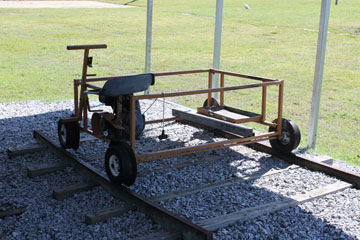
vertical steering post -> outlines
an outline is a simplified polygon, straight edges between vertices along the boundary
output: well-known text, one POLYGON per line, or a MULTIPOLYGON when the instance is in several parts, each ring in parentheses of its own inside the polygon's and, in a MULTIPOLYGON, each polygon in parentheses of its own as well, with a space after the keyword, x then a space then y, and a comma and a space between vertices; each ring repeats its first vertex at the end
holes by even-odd
POLYGON ((87 112, 88 110, 88 101, 87 96, 85 93, 87 86, 86 79, 88 75, 87 74, 87 67, 92 64, 89 64, 89 61, 92 61, 92 58, 89 59, 89 53, 90 49, 96 49, 107 48, 107 44, 97 44, 93 45, 73 45, 67 46, 67 50, 84 50, 83 66, 82 71, 81 83, 79 85, 79 82, 75 80, 74 83, 74 94, 75 114, 78 119, 78 120, 82 120, 82 116, 83 118, 83 125, 84 130, 87 130, 88 126, 87 112), (78 100, 78 86, 81 85, 80 94, 80 103, 78 100))
POLYGON ((86 89, 87 89, 86 85, 87 71, 88 63, 89 49, 84 49, 84 53, 83 66, 81 82, 80 104, 80 109, 84 110, 83 111, 83 126, 84 130, 87 130, 88 125, 87 112, 87 96, 85 93, 86 89))

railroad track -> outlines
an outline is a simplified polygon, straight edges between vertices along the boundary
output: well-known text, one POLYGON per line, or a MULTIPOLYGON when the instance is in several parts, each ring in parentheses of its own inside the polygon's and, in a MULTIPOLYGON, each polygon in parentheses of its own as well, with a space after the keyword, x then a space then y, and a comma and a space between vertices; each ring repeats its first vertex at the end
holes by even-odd
MULTIPOLYGON (((29 145, 21 149, 15 149, 8 151, 9 157, 15 157, 19 155, 45 149, 50 150, 60 157, 64 161, 60 163, 48 164, 33 166, 29 166, 28 171, 29 178, 45 174, 72 166, 80 171, 85 180, 84 183, 76 184, 59 189, 55 189, 52 195, 55 199, 62 200, 75 194, 80 192, 85 191, 97 186, 101 186, 114 196, 123 200, 128 203, 123 206, 117 206, 84 215, 86 223, 91 224, 101 221, 105 221, 109 218, 119 216, 130 210, 138 208, 151 217, 165 229, 169 231, 168 235, 154 235, 153 238, 170 239, 178 238, 187 239, 212 239, 211 232, 230 225, 301 204, 301 203, 349 188, 354 187, 359 189, 360 185, 360 176, 356 174, 344 171, 331 166, 329 163, 332 159, 323 159, 319 162, 296 155, 280 155, 276 153, 268 146, 258 143, 251 145, 254 150, 264 152, 278 157, 293 164, 285 168, 277 169, 273 169, 264 173, 260 173, 250 174, 246 176, 235 176, 231 179, 227 179, 213 183, 204 184, 147 198, 142 197, 123 186, 116 185, 112 184, 104 174, 100 173, 90 165, 74 156, 51 141, 44 134, 34 131, 34 137, 40 143, 36 145, 29 145), (321 171, 343 180, 283 199, 252 207, 245 208, 237 211, 200 220, 193 223, 174 214, 160 206, 158 203, 176 198, 198 193, 204 191, 210 191, 221 188, 227 187, 240 182, 249 181, 285 173, 291 171, 298 169, 301 165, 311 170, 321 171)), ((139 175, 145 175, 151 172, 153 173, 175 168, 183 168, 204 162, 209 164, 222 158, 224 156, 213 156, 197 161, 187 161, 169 165, 169 166, 154 168, 150 170, 140 172, 139 175)), ((232 138, 233 134, 221 131, 216 132, 225 137, 232 138)), ((13 214, 20 214, 27 209, 24 207, 15 213, 8 212, 3 215, 6 216, 13 214)), ((93 157, 94 158, 101 158, 101 155, 93 157)), ((90 138, 82 141, 93 140, 90 138)))

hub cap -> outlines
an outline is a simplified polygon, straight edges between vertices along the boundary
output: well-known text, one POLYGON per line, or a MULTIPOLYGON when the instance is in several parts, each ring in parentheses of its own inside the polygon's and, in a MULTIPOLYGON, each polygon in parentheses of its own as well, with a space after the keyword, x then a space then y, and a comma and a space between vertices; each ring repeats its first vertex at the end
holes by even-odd
POLYGON ((285 145, 289 144, 290 140, 290 132, 288 130, 284 129, 282 131, 282 138, 281 142, 284 146, 285 145))
POLYGON ((62 142, 66 142, 67 137, 67 133, 66 129, 65 124, 62 124, 61 127, 60 135, 62 142))
POLYGON ((121 169, 120 165, 120 161, 115 155, 111 155, 109 159, 110 170, 112 175, 116 177, 120 175, 120 171, 121 169))

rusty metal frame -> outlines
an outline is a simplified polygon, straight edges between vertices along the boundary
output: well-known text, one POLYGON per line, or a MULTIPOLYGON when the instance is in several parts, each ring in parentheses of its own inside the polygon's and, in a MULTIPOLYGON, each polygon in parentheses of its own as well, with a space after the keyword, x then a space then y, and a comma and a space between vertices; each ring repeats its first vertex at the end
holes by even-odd
MULTIPOLYGON (((258 88, 262 88, 261 112, 258 117, 249 117, 245 122, 255 122, 263 125, 276 127, 276 131, 249 137, 243 137, 212 143, 203 144, 196 146, 177 148, 169 150, 135 155, 138 163, 171 157, 180 156, 200 152, 219 149, 242 144, 251 144, 253 143, 282 137, 281 132, 284 81, 280 80, 254 76, 231 72, 213 69, 203 69, 201 70, 190 70, 154 73, 155 79, 166 76, 208 73, 208 89, 202 89, 183 91, 158 93, 143 95, 131 95, 130 100, 130 145, 135 154, 136 150, 135 127, 135 104, 136 100, 152 99, 159 98, 167 98, 203 94, 207 94, 208 104, 210 107, 212 93, 220 93, 220 106, 225 106, 224 99, 225 92, 243 89, 258 88), (270 86, 278 86, 278 110, 276 122, 266 122, 266 104, 267 88, 270 86), (246 84, 231 86, 225 86, 225 76, 237 77, 240 79, 248 79, 256 81, 256 83, 246 84), (214 74, 220 74, 220 88, 212 88, 212 78, 214 74)), ((84 55, 83 70, 81 79, 74 79, 74 105, 75 112, 74 117, 66 118, 61 119, 63 122, 72 121, 83 121, 80 125, 80 130, 99 138, 92 130, 88 128, 88 112, 91 111, 87 94, 87 89, 98 89, 102 88, 92 83, 99 82, 113 79, 119 76, 97 77, 89 77, 95 74, 87 74, 87 62, 89 54, 89 50, 93 48, 106 48, 106 45, 84 45, 82 46, 68 46, 68 50, 73 50, 84 49, 84 55)), ((173 118, 157 119, 145 122, 151 124, 166 121, 182 120, 174 116, 173 118)), ((111 141, 106 137, 100 137, 105 141, 111 141)))

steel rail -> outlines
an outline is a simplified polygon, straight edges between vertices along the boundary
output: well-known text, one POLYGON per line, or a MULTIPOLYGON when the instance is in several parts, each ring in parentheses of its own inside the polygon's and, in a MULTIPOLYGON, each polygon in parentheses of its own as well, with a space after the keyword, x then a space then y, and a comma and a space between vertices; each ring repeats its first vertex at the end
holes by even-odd
MULTIPOLYGON (((247 145, 251 148, 257 151, 265 153, 272 155, 292 164, 295 164, 306 168, 310 170, 322 172, 331 176, 337 177, 338 178, 353 185, 356 189, 360 189, 360 175, 349 171, 343 170, 339 168, 319 162, 296 155, 292 153, 288 154, 282 154, 276 151, 269 146, 263 143, 254 143, 247 145)), ((241 136, 225 131, 211 128, 203 125, 199 123, 196 123, 188 121, 181 120, 180 122, 197 127, 203 128, 218 134, 222 136, 230 139, 237 138, 241 137, 241 136)))
POLYGON ((139 209, 151 217, 156 222, 170 232, 177 232, 182 234, 183 239, 203 239, 212 240, 212 233, 197 225, 187 220, 175 215, 158 204, 143 197, 122 185, 117 185, 113 183, 103 174, 98 172, 97 170, 87 163, 79 159, 75 156, 59 146, 59 145, 53 142, 42 133, 38 131, 34 131, 34 138, 42 144, 49 146, 49 149, 62 159, 68 162, 76 169, 90 182, 98 183, 100 185, 107 191, 115 197, 119 198, 125 201, 133 204, 139 209))
POLYGON ((355 188, 360 189, 360 175, 349 171, 343 170, 339 168, 319 162, 310 159, 304 158, 294 154, 282 154, 277 152, 269 146, 262 143, 255 143, 249 146, 255 150, 269 154, 277 157, 290 163, 298 165, 306 168, 310 170, 322 172, 331 176, 337 177, 338 178, 353 185, 355 188))

